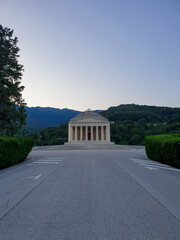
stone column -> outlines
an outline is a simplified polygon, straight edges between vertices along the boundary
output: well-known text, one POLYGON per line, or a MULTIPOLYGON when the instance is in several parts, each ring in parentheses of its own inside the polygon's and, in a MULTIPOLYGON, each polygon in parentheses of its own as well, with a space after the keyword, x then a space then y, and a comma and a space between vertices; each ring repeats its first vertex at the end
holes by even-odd
POLYGON ((70 129, 71 135, 71 142, 73 139, 73 127, 71 125, 71 131, 70 129))
POLYGON ((106 141, 108 141, 108 127, 106 125, 106 141))
POLYGON ((80 126, 80 141, 82 141, 82 128, 84 127, 80 126))
POLYGON ((96 141, 98 141, 99 140, 98 135, 98 126, 96 126, 96 141))
POLYGON ((108 126, 106 128, 106 141, 110 141, 110 124, 108 124, 108 126))
POLYGON ((103 126, 101 126, 101 141, 104 141, 104 137, 103 126))
POLYGON ((77 126, 75 126, 75 141, 77 141, 77 126))
POLYGON ((70 124, 68 124, 68 142, 70 142, 70 124))
POLYGON ((69 134, 69 141, 72 141, 73 140, 73 136, 71 135, 73 135, 72 130, 73 132, 72 127, 70 124, 69 129, 70 133, 69 134))
POLYGON ((91 142, 93 139, 93 126, 91 126, 91 142))
POLYGON ((88 126, 86 126, 85 129, 85 140, 88 141, 88 126))

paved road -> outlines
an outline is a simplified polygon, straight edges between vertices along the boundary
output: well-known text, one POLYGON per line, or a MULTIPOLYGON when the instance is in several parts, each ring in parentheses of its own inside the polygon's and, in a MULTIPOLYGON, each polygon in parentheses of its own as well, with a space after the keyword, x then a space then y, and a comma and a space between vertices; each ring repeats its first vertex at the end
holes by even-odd
POLYGON ((143 150, 122 150, 78 151, 34 151, 29 155, 28 160, 16 166, 9 168, 0 171, 0 240, 102 240, 180 240, 180 170, 148 160, 143 150))

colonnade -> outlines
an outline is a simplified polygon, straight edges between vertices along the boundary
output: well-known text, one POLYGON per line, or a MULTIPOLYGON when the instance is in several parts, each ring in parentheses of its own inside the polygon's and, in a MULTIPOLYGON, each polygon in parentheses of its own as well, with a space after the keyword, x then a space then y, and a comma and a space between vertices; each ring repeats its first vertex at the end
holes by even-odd
POLYGON ((69 133, 68 140, 71 141, 110 141, 110 127, 109 125, 99 126, 90 125, 82 126, 74 125, 69 125, 69 133))

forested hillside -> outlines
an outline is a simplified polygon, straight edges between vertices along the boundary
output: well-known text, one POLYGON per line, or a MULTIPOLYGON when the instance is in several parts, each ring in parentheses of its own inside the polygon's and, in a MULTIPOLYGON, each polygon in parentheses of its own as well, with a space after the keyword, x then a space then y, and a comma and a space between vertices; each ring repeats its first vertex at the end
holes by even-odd
MULTIPOLYGON (((136 145, 143 144, 144 138, 145 136, 154 135, 165 133, 180 133, 180 108, 159 107, 151 106, 144 106, 132 104, 127 105, 120 105, 116 107, 111 107, 107 110, 100 113, 111 122, 111 140, 117 144, 125 144, 136 145)), ((67 141, 68 132, 66 124, 57 126, 59 127, 50 127, 45 129, 40 132, 34 133, 26 132, 26 135, 34 138, 36 145, 47 145, 62 144, 67 141)))
POLYGON ((107 110, 102 112, 103 116, 109 119, 109 121, 113 121, 117 123, 128 120, 135 122, 150 123, 158 123, 180 122, 180 108, 160 107, 153 106, 139 105, 132 104, 128 104, 126 105, 120 105, 116 107, 111 107, 107 110))
POLYGON ((26 123, 27 121, 26 129, 30 129, 33 131, 35 131, 49 127, 57 126, 61 124, 63 124, 67 122, 72 118, 76 116, 81 111, 77 111, 65 108, 63 109, 54 108, 46 107, 25 107, 26 112, 27 116, 26 123))
POLYGON ((136 145, 143 144, 144 138, 145 136, 166 133, 180 133, 180 108, 158 107, 141 105, 129 104, 127 105, 120 105, 116 107, 111 107, 107 110, 101 113, 104 117, 108 118, 108 120, 112 122, 111 125, 111 140, 119 144, 131 144, 136 145))

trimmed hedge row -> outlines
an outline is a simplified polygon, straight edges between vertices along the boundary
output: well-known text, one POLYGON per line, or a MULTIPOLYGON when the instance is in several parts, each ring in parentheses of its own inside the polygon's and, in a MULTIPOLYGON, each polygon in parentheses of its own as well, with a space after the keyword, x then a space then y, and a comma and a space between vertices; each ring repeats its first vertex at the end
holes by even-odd
POLYGON ((26 138, 4 137, 0 137, 0 169, 16 164, 22 161, 27 157, 33 146, 33 140, 30 138, 26 138))
POLYGON ((145 148, 148 158, 153 160, 167 164, 177 168, 180 168, 180 134, 166 134, 162 135, 150 136, 145 137, 145 148))

